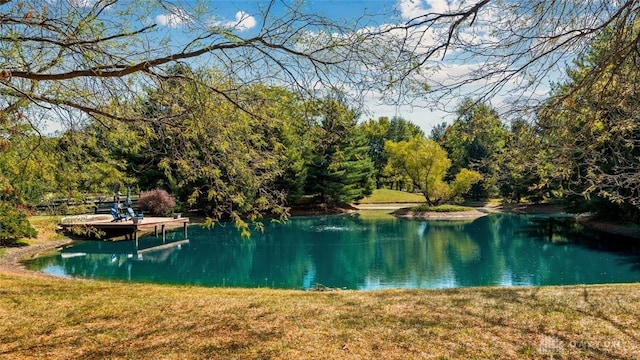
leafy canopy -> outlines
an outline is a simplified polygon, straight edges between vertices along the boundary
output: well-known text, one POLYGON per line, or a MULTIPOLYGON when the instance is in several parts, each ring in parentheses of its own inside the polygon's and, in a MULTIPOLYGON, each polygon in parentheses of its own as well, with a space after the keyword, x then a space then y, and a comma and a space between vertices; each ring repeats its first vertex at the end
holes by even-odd
POLYGON ((483 178, 478 172, 466 169, 461 169, 449 184, 444 181, 451 164, 446 151, 434 141, 420 137, 415 137, 408 141, 394 142, 388 140, 385 144, 385 150, 389 155, 389 166, 410 178, 414 185, 424 196, 429 205, 439 205, 451 200, 468 192, 472 185, 483 178))

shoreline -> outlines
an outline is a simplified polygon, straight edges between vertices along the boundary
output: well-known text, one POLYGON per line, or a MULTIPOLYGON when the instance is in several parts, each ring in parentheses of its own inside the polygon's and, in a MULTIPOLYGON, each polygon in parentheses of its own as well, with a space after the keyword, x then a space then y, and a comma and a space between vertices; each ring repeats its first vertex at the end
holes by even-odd
POLYGON ((415 211, 399 212, 398 213, 398 209, 390 214, 399 218, 418 219, 439 220, 449 220, 453 221, 458 220, 471 220, 486 216, 489 214, 475 209, 467 211, 447 212, 413 212, 415 211))
POLYGON ((35 239, 34 243, 25 245, 5 248, 6 250, 4 254, 0 259, 0 273, 41 278, 45 278, 64 279, 64 278, 48 275, 44 273, 27 269, 22 262, 27 258, 36 256, 40 253, 71 244, 74 240, 72 239, 65 239, 50 241, 39 239, 35 239))

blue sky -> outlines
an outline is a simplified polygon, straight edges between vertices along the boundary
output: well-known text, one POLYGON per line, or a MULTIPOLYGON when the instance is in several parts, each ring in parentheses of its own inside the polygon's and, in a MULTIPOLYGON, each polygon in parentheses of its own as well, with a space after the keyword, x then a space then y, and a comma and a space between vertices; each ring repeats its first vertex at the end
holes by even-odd
MULTIPOLYGON (((180 52, 185 41, 191 41, 193 36, 188 25, 194 19, 190 11, 199 4, 206 4, 208 13, 197 18, 198 24, 207 26, 218 25, 233 29, 237 35, 248 38, 256 34, 261 25, 260 9, 271 3, 265 0, 166 0, 164 9, 159 9, 138 19, 144 25, 159 24, 157 36, 166 37, 180 52)), ((444 13, 475 4, 476 0, 305 0, 303 4, 305 12, 326 16, 346 25, 352 24, 365 13, 368 19, 359 25, 380 26, 403 23, 427 13, 444 13)), ((435 125, 453 120, 455 109, 467 94, 483 96, 489 80, 483 77, 477 82, 450 93, 448 101, 435 104, 417 100, 408 105, 397 106, 380 103, 375 94, 368 94, 364 101, 365 109, 361 119, 398 116, 408 120, 419 126, 428 134, 435 125)), ((431 57, 420 75, 414 74, 418 80, 428 84, 433 89, 435 85, 449 91, 451 84, 463 79, 482 67, 487 59, 494 62, 488 65, 496 65, 504 57, 502 53, 487 50, 488 54, 483 60, 464 52, 464 48, 449 49, 444 59, 442 54, 431 57)), ((490 35, 497 20, 504 19, 503 3, 491 2, 478 16, 473 26, 458 34, 463 42, 488 44, 497 43, 501 40, 490 35)), ((438 29, 417 28, 420 41, 409 36, 406 42, 412 42, 417 52, 425 51, 437 44, 438 29)), ((526 82, 526 73, 509 79, 508 84, 491 100, 490 105, 499 108, 504 106, 514 87, 526 82)), ((532 90, 525 88, 531 98, 544 98, 548 92, 548 84, 542 82, 532 90)), ((98 0, 64 0, 78 7, 90 7, 98 0)), ((298 0, 275 0, 273 13, 277 15, 279 8, 298 0)), ((512 2, 521 6, 527 11, 528 2, 512 2)), ((43 0, 54 2, 61 0, 43 0)))
MULTIPOLYGON (((314 13, 347 22, 355 20, 365 14, 380 24, 404 21, 428 11, 446 11, 448 7, 447 0, 372 0, 368 1, 342 0, 307 0, 304 5, 306 12, 314 13)), ((268 1, 228 0, 219 0, 207 2, 213 12, 211 20, 220 24, 234 27, 240 35, 249 35, 253 29, 260 26, 258 6, 265 6, 268 1)), ((372 98, 365 103, 367 112, 362 116, 362 120, 384 116, 389 117, 399 116, 408 120, 419 126, 428 134, 433 126, 444 121, 451 121, 452 117, 445 112, 437 110, 433 111, 422 107, 408 106, 397 106, 380 104, 376 99, 372 98)), ((154 22, 172 28, 180 27, 182 21, 188 21, 188 15, 161 13, 156 15, 154 22)))

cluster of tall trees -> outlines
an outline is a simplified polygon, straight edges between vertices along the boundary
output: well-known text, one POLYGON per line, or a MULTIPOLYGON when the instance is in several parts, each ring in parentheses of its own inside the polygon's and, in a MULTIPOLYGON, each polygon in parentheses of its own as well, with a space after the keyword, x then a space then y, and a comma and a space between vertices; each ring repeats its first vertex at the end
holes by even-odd
POLYGON ((166 188, 186 206, 201 209, 217 220, 235 220, 241 227, 267 213, 287 217, 288 208, 302 197, 333 206, 353 202, 382 187, 423 193, 427 202, 433 205, 466 197, 475 199, 500 198, 510 201, 553 199, 576 211, 603 211, 636 219, 640 202, 637 183, 637 73, 636 60, 625 58, 588 89, 581 83, 602 52, 609 52, 606 34, 568 71, 572 81, 559 85, 537 114, 536 123, 518 119, 507 123, 490 104, 468 98, 459 102, 454 121, 435 126, 429 135, 407 120, 397 117, 362 120, 356 108, 337 92, 318 101, 278 86, 254 85, 230 95, 210 91, 214 88, 237 86, 217 71, 176 66, 171 71, 185 76, 162 79, 145 87, 138 97, 126 100, 116 99, 103 107, 102 111, 139 119, 152 118, 157 121, 122 121, 108 117, 95 117, 53 137, 44 137, 29 129, 5 142, 0 159, 3 202, 27 206, 46 201, 48 197, 78 198, 91 193, 108 193, 128 185, 139 189, 166 188))
POLYGON ((437 203, 464 194, 475 198, 558 199, 577 211, 605 210, 609 213, 640 221, 639 128, 638 99, 640 39, 639 1, 594 2, 588 1, 460 2, 445 10, 433 8, 391 24, 380 24, 366 14, 351 24, 306 12, 302 3, 284 6, 273 0, 261 7, 261 27, 243 34, 241 24, 211 25, 205 5, 182 8, 170 0, 138 1, 0 0, 0 181, 1 225, 23 217, 15 207, 37 203, 49 196, 76 196, 83 193, 111 191, 116 184, 167 188, 185 204, 206 210, 215 219, 234 219, 240 226, 266 212, 286 216, 287 206, 305 194, 330 205, 352 201, 383 185, 423 193, 429 202, 437 203), (356 101, 374 94, 397 105, 422 99, 439 100, 435 107, 457 103, 457 116, 451 123, 436 127, 428 137, 413 125, 401 119, 360 120, 356 101), (513 110, 525 109, 529 117, 503 119, 490 104, 491 97, 506 92, 514 93, 513 110), (463 65, 471 57, 485 61, 467 73, 441 81, 430 77, 447 61, 463 65), (543 80, 564 70, 567 56, 575 58, 564 82, 556 84, 547 100, 531 96, 543 80), (176 37, 149 21, 155 13, 169 11, 183 35, 176 37), (46 119, 66 126, 56 138, 40 135, 40 123, 46 119), (407 151, 432 154, 409 165, 407 151), (197 58, 209 66, 192 68, 184 63, 197 58))
POLYGON ((84 123, 55 137, 41 137, 34 133, 24 136, 25 141, 13 141, 0 157, 4 178, 11 186, 11 202, 27 206, 43 202, 47 197, 80 198, 89 194, 111 194, 128 186, 144 190, 159 188, 168 189, 185 207, 201 209, 215 221, 232 220, 240 227, 248 227, 246 220, 254 220, 268 213, 277 217, 286 217, 289 206, 307 194, 307 201, 335 206, 349 203, 371 193, 375 186, 374 167, 369 155, 369 144, 362 126, 358 125, 359 113, 338 94, 319 100, 302 99, 294 93, 283 88, 258 85, 243 89, 232 100, 243 105, 240 109, 209 90, 224 80, 215 72, 200 70, 197 74, 189 68, 182 67, 174 71, 190 73, 189 78, 164 80, 146 88, 141 96, 130 101, 115 101, 104 108, 114 114, 140 112, 159 121, 120 122, 106 117, 84 123))

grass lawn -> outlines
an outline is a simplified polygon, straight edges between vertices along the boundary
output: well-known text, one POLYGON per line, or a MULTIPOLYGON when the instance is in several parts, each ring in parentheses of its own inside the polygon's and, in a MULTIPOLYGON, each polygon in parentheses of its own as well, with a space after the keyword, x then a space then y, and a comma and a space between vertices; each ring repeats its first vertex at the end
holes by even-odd
POLYGON ((401 191, 386 189, 375 189, 371 195, 360 200, 359 203, 364 204, 394 203, 424 203, 425 199, 423 195, 419 194, 411 193, 401 191))
POLYGON ((93 281, 47 280, 0 274, 0 358, 15 359, 129 358, 188 359, 303 359, 336 358, 340 359, 473 358, 589 358, 593 359, 636 358, 640 355, 640 285, 590 286, 527 288, 484 288, 436 291, 418 290, 309 292, 261 289, 226 289, 110 283, 93 281))
POLYGON ((528 288, 478 288, 443 290, 333 291, 313 292, 284 290, 208 288, 56 279, 5 270, 0 268, 0 359, 156 359, 404 359, 423 358, 446 359, 569 359, 573 358, 610 359, 614 358, 631 359, 640 357, 640 284, 528 288))

